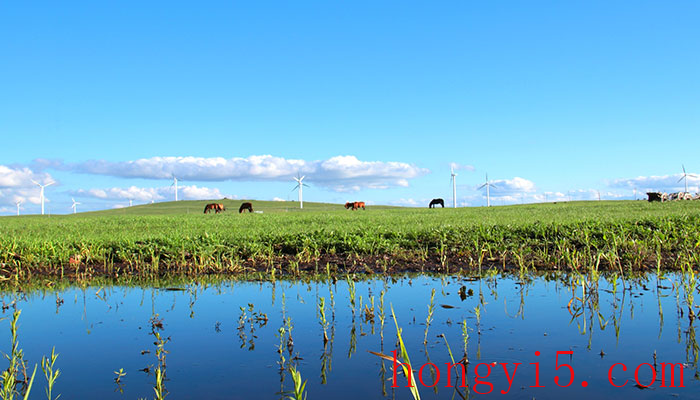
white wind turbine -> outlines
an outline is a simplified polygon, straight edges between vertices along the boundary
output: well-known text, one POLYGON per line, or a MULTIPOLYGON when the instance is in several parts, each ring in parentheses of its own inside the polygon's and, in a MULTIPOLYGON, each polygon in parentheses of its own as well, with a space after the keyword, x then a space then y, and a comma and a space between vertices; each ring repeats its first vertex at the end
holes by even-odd
POLYGON ((309 186, 302 182, 305 177, 306 176, 301 176, 300 178, 298 173, 297 176, 292 178, 297 182, 297 185, 291 190, 293 190, 298 188, 298 197, 300 205, 300 208, 303 209, 303 195, 302 191, 304 186, 309 186))
POLYGON ((678 181, 679 182, 682 180, 684 180, 685 186, 685 190, 686 194, 688 192, 687 177, 696 178, 697 178, 697 175, 690 173, 686 173, 686 171, 684 165, 682 165, 683 173, 681 177, 678 181))
POLYGON ((487 201, 487 207, 490 207, 490 187, 496 188, 496 186, 491 183, 488 178, 488 174, 486 174, 486 179, 485 183, 481 185, 478 189, 482 189, 482 188, 486 187, 487 201))
POLYGON ((453 208, 457 208, 456 191, 456 178, 457 174, 455 173, 454 172, 454 165, 451 165, 451 177, 453 196, 453 208))
POLYGON ((41 212, 42 215, 44 215, 45 203, 44 191, 45 187, 53 184, 56 183, 52 181, 46 184, 42 185, 32 179, 31 181, 35 184, 41 188, 40 191, 41 212))
POLYGON ((20 214, 20 205, 22 204, 22 200, 18 200, 16 203, 17 211, 17 216, 21 215, 20 214))
POLYGON ((71 199, 73 203, 71 207, 73 210, 74 215, 77 211, 77 205, 81 204, 80 202, 76 202, 73 197, 71 199))
POLYGON ((132 207, 133 203, 133 199, 131 198, 129 198, 129 207, 132 207))

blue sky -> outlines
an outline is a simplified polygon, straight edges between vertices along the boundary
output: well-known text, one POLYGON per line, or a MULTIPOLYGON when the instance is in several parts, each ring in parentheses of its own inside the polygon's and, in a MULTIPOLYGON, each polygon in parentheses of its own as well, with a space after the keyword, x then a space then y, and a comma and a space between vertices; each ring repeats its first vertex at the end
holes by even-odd
MULTIPOLYGON (((39 190, 30 180, 57 182, 46 189, 47 213, 70 213, 71 197, 82 203, 78 210, 100 209, 173 198, 169 175, 182 176, 180 198, 232 197, 262 199, 296 199, 292 175, 307 174, 304 200, 338 202, 360 199, 372 204, 423 205, 436 196, 451 202, 450 163, 457 164, 458 204, 465 206, 485 205, 485 193, 476 189, 488 175, 499 187, 492 192, 492 204, 598 198, 633 198, 633 189, 682 190, 679 180, 682 164, 691 173, 700 173, 700 3, 635 1, 379 2, 208 2, 201 4, 126 1, 110 4, 103 2, 3 2, 0 12, 0 214, 13 214, 20 199, 23 213, 39 213, 39 190)), ((688 178, 689 189, 696 192, 700 179, 688 178)))

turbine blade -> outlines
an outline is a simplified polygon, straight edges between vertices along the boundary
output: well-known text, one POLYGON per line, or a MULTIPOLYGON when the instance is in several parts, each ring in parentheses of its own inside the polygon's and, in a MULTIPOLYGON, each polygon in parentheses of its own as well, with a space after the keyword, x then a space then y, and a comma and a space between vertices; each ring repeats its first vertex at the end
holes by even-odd
POLYGON ((682 163, 682 168, 685 175, 686 171, 684 166, 682 163))
POLYGON ((683 180, 686 176, 684 175, 685 176, 681 176, 681 178, 676 182, 679 182, 683 180))
POLYGON ((39 183, 32 179, 30 179, 33 183, 39 186, 41 186, 39 183))
POLYGON ((484 188, 484 187, 488 185, 486 184, 487 183, 483 184, 480 186, 479 186, 477 190, 484 188))
POLYGON ((48 186, 53 184, 56 182, 52 181, 48 183, 43 186, 48 186))

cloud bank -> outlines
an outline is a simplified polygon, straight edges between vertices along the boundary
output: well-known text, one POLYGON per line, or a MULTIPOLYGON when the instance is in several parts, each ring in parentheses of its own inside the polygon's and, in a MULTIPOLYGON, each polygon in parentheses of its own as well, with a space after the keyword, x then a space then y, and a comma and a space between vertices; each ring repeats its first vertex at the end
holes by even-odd
MULTIPOLYGON (((72 193, 77 196, 108 200, 132 200, 142 202, 160 201, 169 199, 174 200, 174 187, 150 188, 145 188, 132 186, 127 188, 114 187, 105 189, 98 189, 78 190, 72 193)), ((218 188, 199 187, 195 185, 183 185, 178 188, 178 195, 179 199, 192 200, 219 199, 226 197, 233 198, 235 196, 226 196, 222 194, 218 188)))
MULTIPOLYGON (((673 174, 675 175, 652 176, 641 176, 634 178, 628 178, 613 180, 608 185, 613 188, 637 189, 639 191, 656 191, 675 192, 685 190, 685 184, 682 178, 683 174, 673 174)), ((698 191, 698 187, 700 187, 700 177, 696 174, 689 174, 687 178, 688 190, 692 192, 698 191)))
POLYGON ((174 176, 180 180, 201 181, 290 181, 297 173, 306 176, 308 182, 340 192, 355 191, 365 188, 383 189, 394 186, 404 187, 408 186, 408 180, 428 173, 429 171, 411 164, 399 162, 367 161, 358 160, 355 156, 337 156, 324 160, 309 161, 297 159, 288 159, 267 155, 228 159, 221 157, 204 158, 200 157, 153 157, 129 161, 115 162, 100 160, 95 160, 74 164, 66 165, 66 169, 77 172, 126 178, 157 179, 170 179, 174 176))
MULTIPOLYGON (((12 167, 4 165, 0 165, 0 204, 7 205, 14 205, 18 202, 36 204, 40 204, 39 189, 31 180, 44 184, 55 180, 47 173, 37 173, 27 167, 12 167)), ((48 193, 46 196, 48 201, 48 193)))

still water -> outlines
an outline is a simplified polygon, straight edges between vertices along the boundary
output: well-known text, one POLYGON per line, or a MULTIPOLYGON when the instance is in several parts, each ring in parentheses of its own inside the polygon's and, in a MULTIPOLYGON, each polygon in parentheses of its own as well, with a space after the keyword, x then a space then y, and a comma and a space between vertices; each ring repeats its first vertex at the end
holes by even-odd
MULTIPOLYGON (((10 351, 10 321, 15 307, 22 311, 19 321, 19 341, 30 369, 54 348, 59 355, 55 366, 62 371, 53 390, 64 399, 133 399, 154 397, 155 368, 163 364, 168 399, 279 399, 294 386, 288 367, 295 364, 307 384, 308 399, 351 399, 412 398, 404 375, 397 374, 397 388, 392 388, 393 365, 368 351, 390 355, 397 347, 397 331, 391 311, 392 305, 414 370, 431 361, 438 368, 439 382, 433 389, 418 382, 421 399, 454 399, 480 397, 519 398, 700 398, 695 325, 688 317, 689 301, 696 314, 699 310, 694 300, 698 285, 681 275, 649 276, 632 280, 601 278, 596 282, 569 276, 510 276, 493 274, 480 278, 449 276, 404 276, 354 280, 250 282, 233 281, 172 287, 92 287, 27 293, 3 292, 4 309, 0 323, 0 351, 10 351), (445 387, 462 384, 453 367, 449 383, 447 363, 452 363, 446 340, 456 362, 467 356, 466 388, 445 387), (669 366, 663 383, 661 379, 661 363, 683 363, 683 388, 678 366, 672 379, 669 366), (155 331, 163 338, 164 360, 158 362, 155 331), (117 384, 114 379, 119 368, 126 373, 117 384), (323 297, 325 321, 318 307, 323 297), (433 313, 426 335, 426 319, 433 313), (654 364, 659 372, 652 382, 654 364), (324 344, 324 325, 328 342, 324 344)), ((39 367, 31 398, 45 398, 46 381, 39 367)), ((422 369, 422 383, 432 385, 438 375, 429 365, 422 369)))

